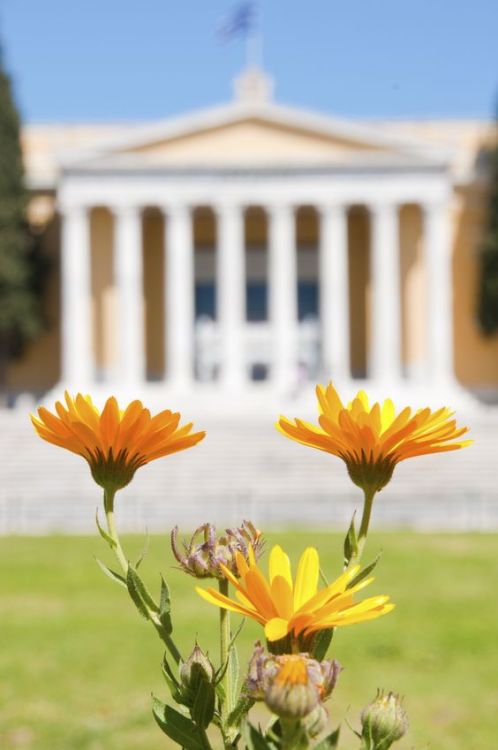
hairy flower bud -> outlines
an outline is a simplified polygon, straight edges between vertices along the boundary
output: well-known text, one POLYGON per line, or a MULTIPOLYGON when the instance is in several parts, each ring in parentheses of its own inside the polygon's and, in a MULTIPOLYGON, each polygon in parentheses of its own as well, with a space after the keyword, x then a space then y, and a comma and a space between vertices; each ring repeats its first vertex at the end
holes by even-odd
MULTIPOLYGON (((290 654, 280 655, 266 654, 259 641, 255 646, 250 662, 246 686, 247 694, 256 700, 263 700, 272 711, 281 717, 289 719, 301 719, 310 715, 315 711, 330 694, 336 682, 340 667, 337 662, 325 661, 321 663, 305 654, 290 654)), ((315 721, 311 720, 310 727, 324 717, 318 710, 315 715, 315 721)))
POLYGON ((234 576, 239 576, 235 558, 237 551, 249 562, 251 548, 256 560, 260 556, 263 545, 261 534, 250 521, 243 521, 242 525, 238 528, 226 530, 224 535, 217 536, 215 525, 207 523, 198 527, 188 542, 183 542, 183 551, 179 549, 178 540, 178 526, 173 529, 171 535, 172 552, 184 571, 197 578, 212 578, 225 579, 219 564, 225 565, 234 576))
POLYGON ((186 705, 190 705, 193 701, 202 680, 209 682, 213 682, 215 671, 213 665, 197 644, 196 644, 188 659, 181 665, 180 670, 181 695, 186 705))
POLYGON ((361 716, 362 726, 362 736, 367 750, 388 750, 394 742, 404 736, 408 727, 408 719, 399 696, 391 692, 387 694, 379 690, 374 701, 364 709, 361 716))
POLYGON ((315 738, 325 729, 329 718, 327 710, 320 702, 311 713, 307 715, 303 721, 304 728, 308 737, 315 738))

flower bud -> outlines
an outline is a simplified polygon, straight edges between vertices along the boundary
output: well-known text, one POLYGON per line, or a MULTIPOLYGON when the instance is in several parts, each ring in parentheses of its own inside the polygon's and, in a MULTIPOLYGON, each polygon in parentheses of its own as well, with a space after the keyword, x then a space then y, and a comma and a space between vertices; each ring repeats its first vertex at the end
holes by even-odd
POLYGON ((217 536, 215 526, 207 523, 202 525, 196 529, 189 542, 183 542, 183 551, 179 549, 177 537, 179 532, 177 526, 172 530, 171 539, 173 554, 185 572, 197 578, 205 578, 212 577, 220 579, 225 579, 219 564, 225 565, 235 576, 239 577, 235 557, 238 551, 249 564, 251 548, 256 560, 261 553, 263 544, 260 533, 251 522, 244 521, 240 527, 235 529, 227 529, 224 535, 217 536))
MULTIPOLYGON (((289 719, 301 719, 311 714, 330 694, 336 682, 340 667, 337 662, 325 661, 321 663, 305 654, 286 654, 282 655, 266 654, 259 641, 255 646, 249 665, 249 670, 246 682, 246 692, 256 700, 263 700, 272 711, 281 717, 289 719)), ((321 717, 318 711, 315 715, 315 722, 321 717)))
POLYGON ((364 709, 361 716, 362 726, 362 736, 368 750, 387 750, 396 741, 403 737, 408 727, 408 719, 399 696, 391 692, 387 694, 379 690, 374 701, 364 709))
POLYGON ((196 644, 188 659, 181 665, 180 670, 181 694, 186 705, 190 705, 193 701, 197 692, 199 685, 202 680, 209 682, 213 682, 215 671, 213 665, 197 644, 196 644))
POLYGON ((320 702, 307 717, 302 721, 307 735, 312 738, 316 737, 326 728, 329 716, 327 710, 320 702))
POLYGON ((265 691, 265 703, 273 712, 282 717, 292 719, 299 719, 308 715, 317 707, 320 697, 317 687, 311 680, 308 672, 306 660, 299 655, 286 655, 285 662, 281 657, 276 674, 265 691))

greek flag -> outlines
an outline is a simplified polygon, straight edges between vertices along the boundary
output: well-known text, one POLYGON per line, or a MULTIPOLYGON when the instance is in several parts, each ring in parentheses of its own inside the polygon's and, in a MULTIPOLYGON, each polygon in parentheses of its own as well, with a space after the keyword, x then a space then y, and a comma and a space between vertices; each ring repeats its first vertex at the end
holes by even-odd
POLYGON ((232 11, 222 22, 219 28, 218 33, 219 39, 223 42, 228 42, 237 37, 244 36, 248 36, 255 27, 256 23, 256 6, 255 2, 243 2, 236 6, 232 11))

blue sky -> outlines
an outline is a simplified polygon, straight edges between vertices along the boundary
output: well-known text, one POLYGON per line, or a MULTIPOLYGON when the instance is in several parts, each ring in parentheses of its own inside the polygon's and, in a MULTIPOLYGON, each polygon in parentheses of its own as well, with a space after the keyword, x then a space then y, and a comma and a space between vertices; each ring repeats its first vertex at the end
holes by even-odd
MULTIPOLYGON (((259 0, 259 13, 264 40, 264 64, 275 78, 277 98, 283 102, 344 116, 376 117, 487 117, 493 114, 498 97, 498 0, 259 0)), ((223 46, 215 35, 221 19, 237 3, 227 0, 0 0, 0 29, 7 65, 15 81, 17 99, 25 121, 87 121, 152 119, 225 101, 231 97, 231 80, 244 64, 244 44, 239 41, 223 46)))

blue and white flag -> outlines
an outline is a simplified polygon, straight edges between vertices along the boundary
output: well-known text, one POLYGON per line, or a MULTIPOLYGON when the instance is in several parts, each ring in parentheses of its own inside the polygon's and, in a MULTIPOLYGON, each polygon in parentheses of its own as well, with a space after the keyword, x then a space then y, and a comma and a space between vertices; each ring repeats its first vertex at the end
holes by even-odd
POLYGON ((239 36, 246 37, 251 34, 256 25, 256 3, 251 1, 239 3, 230 14, 225 17, 220 26, 218 32, 219 39, 223 42, 228 42, 239 36))

